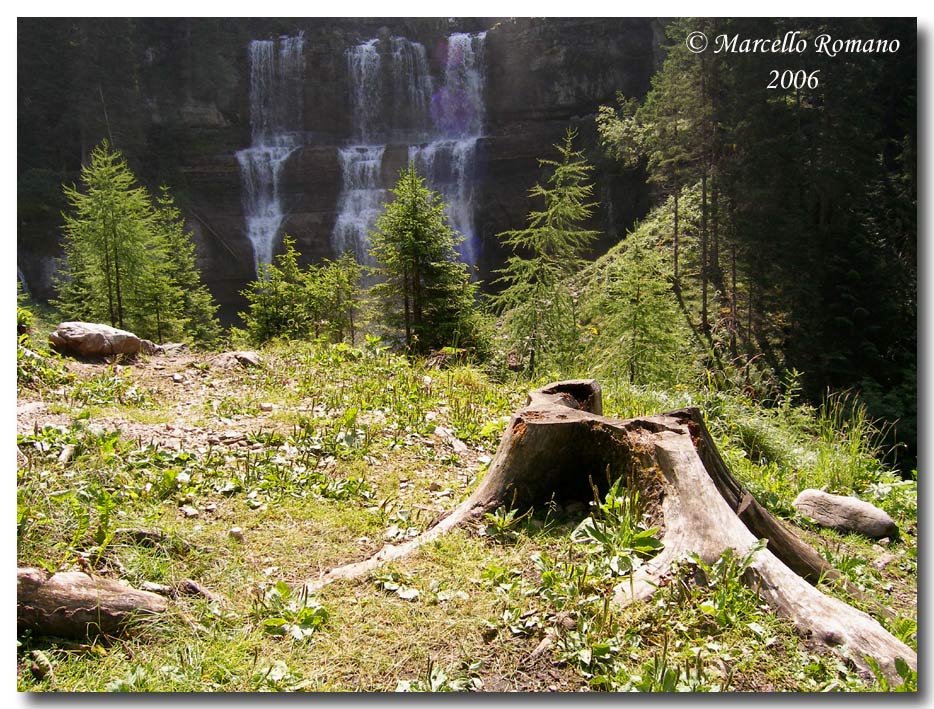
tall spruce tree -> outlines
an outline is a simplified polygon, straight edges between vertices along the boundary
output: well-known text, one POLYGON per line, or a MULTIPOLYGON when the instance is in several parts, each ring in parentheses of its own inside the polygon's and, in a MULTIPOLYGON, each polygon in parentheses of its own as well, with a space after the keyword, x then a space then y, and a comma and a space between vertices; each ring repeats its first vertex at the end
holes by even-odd
POLYGON ((53 303, 64 317, 108 323, 153 340, 188 339, 207 344, 216 338, 219 327, 214 319, 215 306, 200 280, 194 261, 194 248, 167 191, 163 191, 159 209, 154 208, 148 192, 139 185, 121 154, 104 141, 92 151, 89 163, 81 169, 82 189, 65 185, 64 192, 71 210, 64 215, 64 258, 55 282, 57 296, 53 303))
POLYGON ((598 232, 584 228, 584 223, 592 215, 595 203, 591 202, 592 184, 588 181, 593 168, 573 146, 577 133, 569 128, 563 143, 555 145, 560 159, 539 159, 540 165, 552 168, 545 185, 537 184, 530 190, 530 198, 543 201, 543 208, 529 212, 527 228, 499 233, 502 243, 513 249, 496 283, 504 283, 504 288, 491 299, 495 307, 507 315, 507 325, 514 346, 528 356, 527 368, 532 375, 540 368, 542 358, 552 358, 559 369, 569 367, 576 353, 577 345, 575 295, 567 284, 568 277, 577 271, 583 262, 582 256, 598 232))
MULTIPOLYGON (((62 312, 72 317, 94 320, 104 320, 119 328, 137 328, 151 304, 142 290, 154 288, 159 279, 156 271, 162 264, 161 253, 152 258, 149 252, 152 229, 152 209, 147 191, 138 185, 125 160, 104 141, 92 151, 89 163, 82 167, 81 176, 84 192, 73 186, 65 186, 64 191, 72 212, 65 214, 64 263, 57 283, 58 297, 55 303, 62 312)), ((146 335, 154 334, 144 327, 146 335)))
POLYGON ((399 181, 391 191, 396 199, 387 203, 371 234, 371 254, 377 264, 370 271, 380 280, 370 289, 383 315, 383 322, 389 331, 402 334, 405 347, 408 351, 419 353, 446 346, 480 347, 480 324, 476 297, 477 285, 471 282, 467 266, 457 260, 456 246, 461 239, 450 225, 440 196, 427 188, 413 165, 401 170, 399 181))

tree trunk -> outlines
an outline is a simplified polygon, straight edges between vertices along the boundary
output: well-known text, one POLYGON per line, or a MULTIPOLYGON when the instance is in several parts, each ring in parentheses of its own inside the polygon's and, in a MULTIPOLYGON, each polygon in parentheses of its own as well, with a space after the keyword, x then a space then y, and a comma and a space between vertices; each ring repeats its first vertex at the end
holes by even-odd
POLYGON ((708 279, 709 275, 708 260, 708 247, 707 194, 707 173, 705 167, 702 177, 701 232, 701 262, 700 266, 701 284, 701 330, 704 335, 710 335, 710 329, 708 311, 708 279))
POLYGON ((118 581, 80 572, 65 572, 53 574, 36 568, 17 568, 17 619, 18 633, 30 628, 35 634, 81 639, 102 635, 117 635, 131 623, 146 620, 167 610, 167 600, 154 593, 133 589, 118 581))
POLYGON ((619 606, 647 599, 662 585, 673 564, 692 552, 711 565, 730 547, 741 557, 761 538, 768 540, 768 548, 757 552, 743 578, 777 613, 792 620, 800 633, 845 657, 868 674, 867 656, 875 658, 891 681, 900 682, 894 663, 899 656, 916 669, 916 653, 889 633, 871 616, 819 591, 810 584, 841 577, 820 555, 763 507, 731 476, 697 408, 628 420, 603 417, 601 388, 595 380, 572 380, 552 384, 530 393, 528 404, 512 416, 490 468, 477 490, 453 511, 441 517, 421 536, 400 545, 389 545, 369 559, 335 568, 306 584, 312 592, 333 581, 361 577, 384 563, 403 557, 458 525, 477 521, 500 506, 524 510, 552 500, 591 500, 594 486, 604 495, 610 479, 625 476, 628 485, 637 487, 653 525, 662 529, 663 551, 616 588, 614 600, 619 606))
POLYGON ((674 197, 674 214, 673 237, 673 286, 676 294, 680 293, 679 270, 679 200, 680 188, 676 187, 674 197))
POLYGON ((731 283, 730 306, 730 352, 734 362, 738 356, 737 341, 737 334, 739 327, 737 305, 737 269, 736 246, 734 243, 731 247, 731 283))

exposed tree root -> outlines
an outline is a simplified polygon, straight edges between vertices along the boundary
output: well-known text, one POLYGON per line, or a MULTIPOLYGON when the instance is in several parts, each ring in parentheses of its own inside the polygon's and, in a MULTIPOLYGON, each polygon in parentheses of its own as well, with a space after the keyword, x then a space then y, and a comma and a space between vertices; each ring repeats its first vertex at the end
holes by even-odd
POLYGON ((768 548, 757 552, 743 578, 778 614, 791 619, 801 635, 844 656, 864 672, 870 671, 866 656, 875 658, 890 681, 900 682, 894 663, 899 656, 916 670, 916 653, 885 630, 875 619, 842 601, 826 595, 813 586, 819 579, 839 579, 841 575, 824 561, 817 552, 758 503, 730 474, 696 408, 628 420, 604 418, 600 387, 594 380, 574 380, 555 383, 530 393, 529 403, 512 416, 485 479, 470 497, 418 537, 400 545, 389 545, 368 559, 329 570, 319 578, 306 582, 311 591, 337 580, 357 578, 386 563, 405 556, 453 528, 477 520, 502 505, 523 510, 556 499, 591 500, 593 483, 606 485, 607 469, 614 476, 626 475, 662 531, 663 551, 617 588, 614 601, 622 606, 651 596, 675 563, 692 553, 711 564, 730 548, 743 557, 759 539, 768 539, 768 548))

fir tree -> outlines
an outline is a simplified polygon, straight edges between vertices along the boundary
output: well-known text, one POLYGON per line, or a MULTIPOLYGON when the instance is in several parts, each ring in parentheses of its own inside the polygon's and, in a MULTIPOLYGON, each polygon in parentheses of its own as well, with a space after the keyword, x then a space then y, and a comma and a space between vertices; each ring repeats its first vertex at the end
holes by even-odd
POLYGON ((162 185, 154 218, 154 231, 165 253, 164 269, 169 282, 180 291, 177 312, 183 323, 183 329, 198 345, 209 346, 216 344, 220 337, 221 329, 215 315, 218 307, 202 282, 200 272, 197 268, 195 248, 189 232, 185 232, 183 220, 167 187, 162 185))
POLYGON ((428 189, 412 165, 402 171, 396 186, 392 189, 395 199, 386 205, 371 234, 371 253, 377 265, 370 270, 381 280, 371 289, 389 331, 402 333, 407 351, 422 353, 446 346, 477 347, 479 334, 475 284, 470 282, 467 266, 457 260, 456 246, 461 239, 449 224, 441 197, 428 189))
MULTIPOLYGON (((611 343, 610 349, 614 353, 612 367, 620 368, 631 384, 676 384, 678 379, 677 372, 689 369, 682 360, 689 336, 666 273, 667 268, 659 253, 651 247, 634 241, 607 275, 607 281, 603 296, 603 311, 608 315, 603 340, 611 343)), ((608 362, 595 362, 598 368, 604 368, 608 362)))
POLYGON ((154 273, 158 259, 151 259, 148 251, 152 224, 152 209, 146 189, 138 186, 124 159, 105 141, 92 152, 89 164, 82 167, 81 177, 86 193, 68 185, 63 189, 72 212, 65 215, 64 262, 57 283, 58 298, 55 303, 59 309, 73 318, 108 322, 113 326, 123 328, 138 327, 140 317, 151 305, 139 287, 151 288, 158 279, 154 273))
POLYGON ((169 339, 190 339, 202 344, 210 344, 218 338, 219 326, 214 318, 215 304, 202 284, 194 260, 194 248, 167 189, 163 188, 158 209, 154 209, 148 192, 138 184, 122 156, 105 141, 92 152, 90 162, 82 168, 82 190, 68 185, 63 190, 72 211, 64 215, 64 259, 55 283, 57 298, 52 302, 66 318, 101 322, 132 331, 139 336, 162 341, 169 339))
POLYGON ((565 281, 583 265, 582 255, 598 232, 583 228, 584 223, 592 214, 596 203, 590 202, 593 186, 588 182, 592 168, 583 157, 582 152, 572 149, 576 131, 568 129, 564 142, 556 146, 560 160, 540 159, 539 164, 552 168, 545 185, 537 184, 530 190, 530 197, 543 200, 543 208, 528 213, 528 228, 500 233, 501 242, 512 249, 498 280, 505 288, 491 299, 498 310, 507 313, 508 327, 514 344, 528 354, 528 370, 534 375, 542 356, 554 355, 559 367, 568 366, 575 353, 577 339, 574 294, 565 281))
POLYGON ((246 326, 250 339, 258 345, 277 337, 302 338, 309 335, 314 313, 307 300, 308 274, 298 266, 299 254, 294 247, 295 241, 286 234, 283 238, 284 251, 277 255, 272 263, 261 265, 257 279, 249 284, 241 293, 248 301, 248 311, 239 313, 246 326))

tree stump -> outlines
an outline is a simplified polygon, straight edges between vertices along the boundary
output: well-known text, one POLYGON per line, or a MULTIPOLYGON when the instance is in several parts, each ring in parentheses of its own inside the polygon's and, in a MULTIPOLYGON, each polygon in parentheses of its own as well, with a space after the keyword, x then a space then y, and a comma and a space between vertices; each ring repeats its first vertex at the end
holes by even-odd
POLYGON ((601 388, 595 380, 575 380, 553 383, 530 393, 527 405, 512 416, 488 472, 475 492, 455 509, 434 522, 422 535, 402 544, 386 546, 370 558, 332 569, 305 584, 312 592, 335 580, 361 577, 383 564, 403 557, 458 525, 477 521, 500 506, 525 510, 553 499, 592 500, 594 484, 605 494, 608 469, 613 476, 627 475, 627 484, 636 486, 662 536, 663 551, 616 588, 614 602, 622 606, 649 598, 675 563, 693 552, 712 565, 729 547, 743 557, 760 538, 768 540, 767 548, 756 553, 743 578, 776 613, 792 620, 800 634, 846 658, 867 674, 871 669, 865 658, 874 657, 890 681, 901 682, 894 663, 899 657, 916 670, 916 652, 890 634, 873 617, 813 587, 821 579, 840 579, 840 575, 809 545, 763 507, 731 476, 697 408, 626 420, 603 417, 601 388))
POLYGON ((18 633, 30 629, 40 635, 83 639, 100 635, 117 635, 133 622, 149 619, 167 610, 167 601, 157 594, 134 589, 118 581, 82 572, 63 572, 54 574, 35 568, 17 568, 17 619, 18 633))

